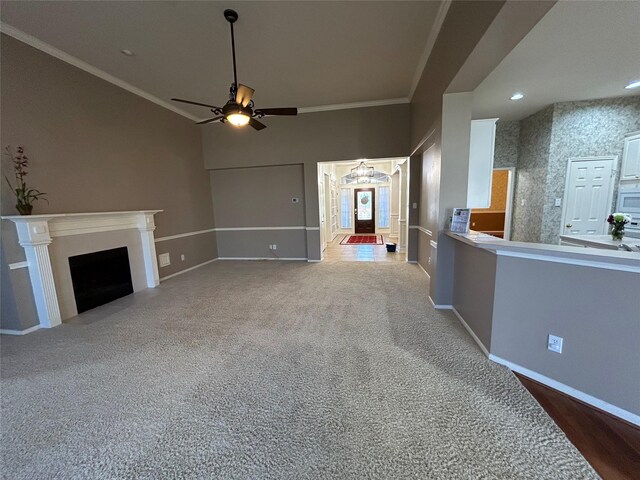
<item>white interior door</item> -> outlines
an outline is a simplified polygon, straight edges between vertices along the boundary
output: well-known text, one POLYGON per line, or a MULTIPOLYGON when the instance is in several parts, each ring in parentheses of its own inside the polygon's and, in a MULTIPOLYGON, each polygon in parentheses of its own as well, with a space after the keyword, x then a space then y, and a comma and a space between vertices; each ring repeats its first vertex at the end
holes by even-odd
POLYGON ((563 223, 563 234, 586 235, 606 234, 606 219, 609 214, 612 203, 614 157, 605 158, 579 159, 572 159, 569 164, 568 169, 567 187, 565 191, 563 223))

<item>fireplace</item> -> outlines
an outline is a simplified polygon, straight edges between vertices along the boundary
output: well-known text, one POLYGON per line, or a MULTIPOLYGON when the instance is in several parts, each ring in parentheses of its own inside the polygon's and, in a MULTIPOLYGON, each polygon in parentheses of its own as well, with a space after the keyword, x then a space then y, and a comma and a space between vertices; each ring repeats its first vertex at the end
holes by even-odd
MULTIPOLYGON (((133 285, 133 292, 156 287, 159 283, 154 237, 155 224, 153 216, 162 210, 142 210, 144 211, 104 212, 5 216, 1 218, 15 222, 20 245, 24 247, 26 259, 23 263, 28 269, 40 327, 49 328, 60 325, 62 320, 75 316, 94 302, 89 302, 80 309, 75 291, 84 280, 72 280, 69 258, 82 256, 95 251, 107 251, 127 246, 126 260, 128 276, 133 285)), ((118 296, 131 293, 130 286, 124 294, 124 288, 118 296)), ((87 269, 99 271, 105 268, 92 268, 87 269)))
POLYGON ((68 259, 77 311, 80 313, 110 302, 116 299, 130 294, 134 292, 127 246, 108 250, 73 256, 68 259))

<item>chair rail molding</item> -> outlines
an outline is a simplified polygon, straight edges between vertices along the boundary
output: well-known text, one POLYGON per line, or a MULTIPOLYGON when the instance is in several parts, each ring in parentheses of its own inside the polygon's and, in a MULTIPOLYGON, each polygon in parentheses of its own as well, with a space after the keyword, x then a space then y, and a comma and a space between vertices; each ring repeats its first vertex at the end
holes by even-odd
POLYGON ((159 279, 153 231, 155 230, 154 215, 163 210, 149 210, 147 211, 109 212, 59 214, 19 216, 4 216, 0 218, 12 221, 16 226, 19 242, 24 249, 40 327, 49 328, 60 325, 62 321, 48 246, 58 237, 118 230, 137 229, 141 237, 147 286, 153 288, 159 284, 159 279))

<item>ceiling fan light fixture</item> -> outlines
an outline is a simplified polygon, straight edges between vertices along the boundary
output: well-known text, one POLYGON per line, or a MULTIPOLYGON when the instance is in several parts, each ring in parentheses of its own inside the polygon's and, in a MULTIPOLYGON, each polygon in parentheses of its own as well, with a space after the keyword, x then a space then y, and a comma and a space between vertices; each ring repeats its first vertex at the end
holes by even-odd
POLYGON ((250 120, 250 116, 243 112, 230 113, 232 114, 227 115, 226 120, 233 125, 238 127, 247 125, 250 120))

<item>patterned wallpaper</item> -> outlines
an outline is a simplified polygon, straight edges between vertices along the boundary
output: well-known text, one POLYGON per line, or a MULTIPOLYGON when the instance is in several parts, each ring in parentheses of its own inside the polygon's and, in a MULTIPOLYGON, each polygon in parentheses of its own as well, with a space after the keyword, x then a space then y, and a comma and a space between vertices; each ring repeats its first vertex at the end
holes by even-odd
MULTIPOLYGON (((573 102, 556 103, 519 122, 505 122, 497 124, 496 137, 496 154, 494 161, 495 167, 516 166, 516 179, 512 225, 512 240, 552 244, 558 244, 561 228, 562 206, 555 207, 555 199, 564 197, 567 164, 570 158, 579 157, 613 155, 619 157, 616 171, 620 170, 625 134, 640 130, 640 95, 614 98, 573 102)), ((617 196, 617 177, 611 210, 615 210, 615 200, 617 196)))
POLYGON ((499 121, 496 125, 496 132, 494 158, 494 168, 515 167, 518 159, 518 146, 520 130, 520 121, 511 121, 503 122, 499 121))
POLYGON ((540 242, 542 230, 545 193, 545 182, 547 175, 547 171, 552 130, 553 114, 554 109, 552 105, 519 122, 520 126, 514 204, 512 222, 512 241, 540 242))
MULTIPOLYGON (((640 96, 633 96, 587 101, 558 103, 554 105, 552 134, 548 162, 541 241, 543 243, 558 244, 561 227, 562 207, 554 207, 554 198, 563 198, 566 179, 567 162, 570 158, 577 157, 614 155, 618 157, 617 174, 619 173, 622 158, 625 134, 640 130, 640 96)), ((613 196, 612 211, 616 204, 618 177, 615 181, 616 189, 613 196)))

